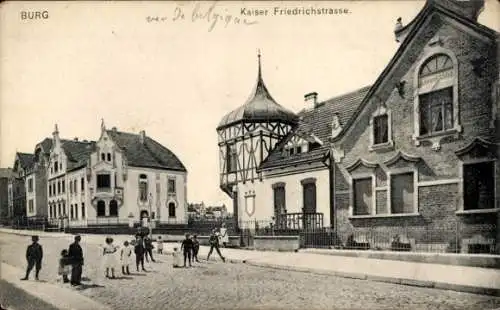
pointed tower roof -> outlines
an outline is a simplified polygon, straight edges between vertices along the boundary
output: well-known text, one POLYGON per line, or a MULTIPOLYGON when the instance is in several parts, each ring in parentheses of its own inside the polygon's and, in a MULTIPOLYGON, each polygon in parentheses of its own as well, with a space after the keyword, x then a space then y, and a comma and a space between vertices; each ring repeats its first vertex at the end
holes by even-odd
POLYGON ((251 94, 245 104, 225 115, 220 122, 217 129, 222 129, 242 121, 249 122, 256 122, 277 121, 289 124, 294 124, 298 122, 298 117, 296 114, 280 105, 273 99, 263 81, 261 69, 261 56, 259 51, 258 58, 258 75, 256 84, 251 94))

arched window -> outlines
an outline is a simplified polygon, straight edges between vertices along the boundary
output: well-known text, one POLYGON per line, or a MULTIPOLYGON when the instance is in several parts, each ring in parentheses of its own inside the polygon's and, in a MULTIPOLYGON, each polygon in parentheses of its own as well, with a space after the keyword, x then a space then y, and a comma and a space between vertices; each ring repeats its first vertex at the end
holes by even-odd
POLYGON ((176 217, 176 207, 174 202, 170 202, 168 205, 168 211, 169 217, 176 217))
POLYGON ((106 157, 105 158, 106 154, 105 153, 101 153, 101 160, 104 161, 105 161, 106 157))
MULTIPOLYGON (((449 131, 460 131, 458 115, 458 83, 457 62, 454 56, 445 50, 441 51, 427 58, 417 68, 416 74, 415 118, 415 137, 425 138, 430 136, 441 135, 449 131)), ((434 146, 439 149, 439 139, 434 146)))
POLYGON ((143 174, 142 173, 139 177, 139 197, 140 201, 144 202, 147 201, 148 197, 148 184, 147 175, 143 174))
POLYGON ((98 217, 102 217, 105 216, 105 202, 103 200, 99 200, 97 203, 97 215, 98 217))
POLYGON ((111 162, 111 153, 107 153, 107 161, 111 162))
POLYGON ((109 205, 110 211, 110 216, 118 216, 118 205, 117 201, 113 199, 114 200, 111 200, 109 205))

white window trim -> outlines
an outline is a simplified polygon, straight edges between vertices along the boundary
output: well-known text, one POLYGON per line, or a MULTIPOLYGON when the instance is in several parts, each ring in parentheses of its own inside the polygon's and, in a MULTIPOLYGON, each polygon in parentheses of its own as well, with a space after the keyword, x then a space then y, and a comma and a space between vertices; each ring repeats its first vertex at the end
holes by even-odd
POLYGON ((413 100, 414 98, 414 132, 412 138, 416 146, 420 146, 421 142, 426 140, 432 142, 432 149, 436 151, 440 150, 442 139, 447 136, 454 135, 461 132, 462 128, 459 117, 460 115, 458 84, 459 63, 455 55, 451 50, 439 46, 435 46, 431 48, 417 64, 414 74, 414 79, 413 83, 414 89, 413 100), (445 131, 429 135, 420 136, 420 107, 419 96, 426 93, 440 90, 452 86, 453 98, 453 128, 445 131), (453 64, 453 76, 450 82, 440 86, 440 88, 430 90, 426 92, 422 92, 419 86, 419 73, 423 64, 431 57, 437 54, 443 54, 449 56, 453 64))
POLYGON ((498 199, 498 186, 497 181, 495 177, 496 173, 500 167, 498 165, 495 159, 491 158, 483 158, 479 159, 474 159, 470 160, 460 161, 459 168, 459 181, 457 203, 458 207, 455 213, 458 215, 476 214, 487 213, 495 213, 500 211, 500 207, 498 199), (486 162, 492 162, 494 171, 494 195, 495 199, 494 204, 494 208, 490 209, 473 209, 467 210, 465 209, 464 200, 465 185, 463 171, 464 173, 464 166, 475 164, 484 163, 486 162))
POLYGON ((370 119, 369 125, 371 133, 370 134, 370 144, 369 149, 370 151, 381 150, 385 150, 392 149, 394 146, 392 131, 392 114, 390 110, 385 107, 385 105, 381 105, 375 110, 370 119), (388 141, 384 143, 375 144, 375 134, 374 119, 379 116, 382 116, 387 114, 388 118, 388 125, 387 129, 388 141))

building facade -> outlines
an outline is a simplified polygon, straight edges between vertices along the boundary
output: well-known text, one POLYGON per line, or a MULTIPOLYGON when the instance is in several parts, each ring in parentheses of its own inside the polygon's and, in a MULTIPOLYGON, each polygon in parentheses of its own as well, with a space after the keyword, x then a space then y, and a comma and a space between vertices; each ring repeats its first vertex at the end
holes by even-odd
POLYGON ((100 138, 96 141, 60 140, 57 128, 54 132, 53 145, 48 173, 49 218, 67 217, 70 225, 106 225, 127 224, 130 220, 137 222, 145 218, 156 223, 187 223, 187 211, 186 192, 187 170, 174 153, 146 135, 144 131, 138 134, 122 132, 114 128, 107 130, 103 123, 100 138))
MULTIPOLYGON (((426 243, 440 243, 444 246, 460 232, 462 251, 468 251, 471 244, 495 245, 499 237, 500 184, 499 149, 499 90, 498 33, 477 23, 477 18, 484 5, 484 1, 467 1, 437 0, 427 2, 419 14, 404 27, 399 19, 394 33, 401 46, 373 85, 318 103, 316 92, 305 95, 307 109, 298 113, 298 122, 257 164, 258 178, 246 183, 243 178, 233 183, 241 195, 234 205, 240 220, 270 218, 277 227, 313 228, 330 227, 343 236, 355 231, 379 231, 388 234, 402 227, 418 246, 426 247, 426 243)), ((221 187, 231 183, 221 177, 221 187)), ((221 164, 229 158, 221 152, 221 164)))

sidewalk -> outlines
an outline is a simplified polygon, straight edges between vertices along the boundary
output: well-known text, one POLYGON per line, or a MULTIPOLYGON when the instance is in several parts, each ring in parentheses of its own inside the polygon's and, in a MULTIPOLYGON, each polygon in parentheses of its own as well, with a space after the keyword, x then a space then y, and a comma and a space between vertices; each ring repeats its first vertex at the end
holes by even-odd
POLYGON ((111 308, 96 302, 93 300, 81 294, 76 290, 72 289, 69 287, 46 282, 41 283, 33 280, 25 281, 20 280, 25 271, 4 263, 0 263, 0 277, 4 280, 21 289, 33 296, 42 300, 58 309, 71 310, 111 310, 111 308))
MULTIPOLYGON (((368 258, 336 256, 315 253, 299 252, 295 253, 290 252, 257 251, 223 248, 222 253, 228 262, 239 263, 245 263, 250 265, 294 271, 300 271, 366 280, 433 288, 443 289, 489 295, 500 296, 500 270, 488 268, 467 267, 463 266, 409 262, 368 258)), ((94 244, 103 244, 105 235, 82 235, 82 241, 94 244)), ((180 243, 164 243, 164 253, 172 253, 174 247, 180 247, 180 243)), ((37 233, 41 236, 56 236, 73 239, 71 235, 59 233, 37 233)), ((200 246, 199 259, 205 259, 210 248, 206 246, 200 246)), ((133 236, 113 235, 114 240, 121 243, 125 240, 131 240, 133 236)), ((220 259, 216 253, 212 253, 211 259, 220 259)), ((9 232, 4 229, 0 228, 0 232, 9 232)), ((23 232, 15 231, 15 233, 22 234, 23 232)), ((29 231, 23 234, 30 235, 29 231)))
MULTIPOLYGON (((296 271, 300 271, 366 280, 450 290, 496 296, 500 296, 500 270, 495 269, 421 263, 374 259, 336 256, 299 252, 266 252, 225 248, 220 250, 228 262, 243 263, 256 266, 296 271)), ((209 250, 208 246, 200 246, 199 258, 206 259, 209 250)), ((174 246, 173 244, 164 244, 164 252, 171 253, 174 246)), ((210 259, 219 259, 218 254, 213 252, 210 259)))

